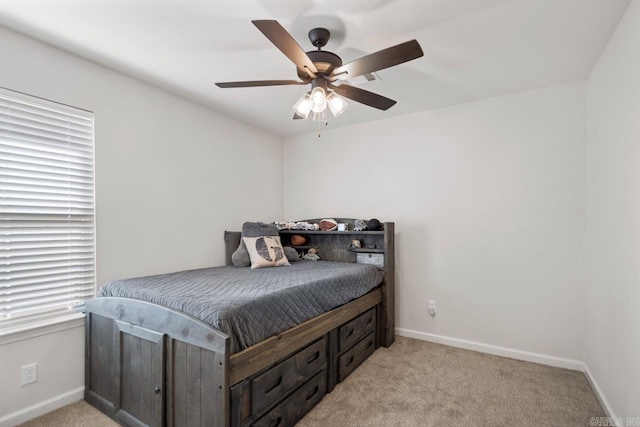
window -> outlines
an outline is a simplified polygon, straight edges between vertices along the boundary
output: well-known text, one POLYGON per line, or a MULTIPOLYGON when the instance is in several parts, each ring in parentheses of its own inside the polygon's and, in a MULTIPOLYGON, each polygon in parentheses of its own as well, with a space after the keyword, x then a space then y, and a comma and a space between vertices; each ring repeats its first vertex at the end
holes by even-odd
POLYGON ((84 301, 95 294, 94 196, 94 134, 92 113, 0 88, 0 335, 81 316, 84 301))

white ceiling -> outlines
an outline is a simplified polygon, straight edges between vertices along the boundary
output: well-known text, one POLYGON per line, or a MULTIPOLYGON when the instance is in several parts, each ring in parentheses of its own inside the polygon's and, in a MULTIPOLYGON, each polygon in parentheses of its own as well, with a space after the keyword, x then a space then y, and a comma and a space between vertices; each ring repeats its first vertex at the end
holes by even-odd
POLYGON ((592 68, 631 0, 0 0, 0 24, 149 82, 275 134, 285 136, 317 130, 317 123, 307 120, 293 120, 291 107, 304 90, 301 86, 225 89, 214 87, 215 82, 246 80, 296 79, 296 67, 251 24, 251 19, 277 19, 305 50, 313 50, 306 34, 312 27, 325 26, 334 34, 325 49, 340 55, 345 63, 369 53, 416 38, 426 54, 422 58, 379 72, 380 80, 362 84, 362 88, 399 101, 388 111, 381 111, 352 102, 343 116, 329 119, 329 127, 338 127, 521 91, 585 79, 592 68))

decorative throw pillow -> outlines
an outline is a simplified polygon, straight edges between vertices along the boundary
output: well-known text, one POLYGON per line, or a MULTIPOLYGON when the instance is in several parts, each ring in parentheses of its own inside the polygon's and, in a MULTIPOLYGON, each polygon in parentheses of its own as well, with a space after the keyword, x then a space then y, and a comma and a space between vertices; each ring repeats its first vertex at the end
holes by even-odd
POLYGON ((300 255, 295 248, 289 247, 291 246, 287 246, 283 248, 288 261, 291 263, 292 262, 296 262, 300 260, 300 255))
POLYGON ((279 236, 262 236, 258 237, 244 237, 242 238, 248 251, 251 262, 251 269, 255 269, 259 268, 285 265, 289 265, 283 248, 279 236))
MULTIPOLYGON (((246 222, 243 224, 241 236, 246 237, 275 236, 279 236, 279 232, 275 224, 267 224, 260 222, 246 222)), ((244 241, 241 239, 238 247, 232 255, 232 262, 235 267, 247 267, 251 265, 251 260, 244 241)))

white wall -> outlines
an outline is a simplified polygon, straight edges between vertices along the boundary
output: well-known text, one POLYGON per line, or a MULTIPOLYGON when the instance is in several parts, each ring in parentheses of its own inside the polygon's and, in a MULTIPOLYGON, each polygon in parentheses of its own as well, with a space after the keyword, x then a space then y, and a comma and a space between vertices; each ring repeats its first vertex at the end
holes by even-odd
MULTIPOLYGON (((97 284, 117 278, 223 264, 224 258, 223 230, 239 229, 244 220, 272 220, 282 218, 283 192, 282 143, 281 139, 163 91, 0 27, 0 86, 93 111, 95 115, 96 166, 97 284)), ((0 419, 24 408, 83 385, 83 369, 77 358, 84 352, 83 333, 81 328, 0 346, 0 419), (34 361, 40 363, 39 381, 22 389, 19 385, 20 366, 34 361)))
POLYGON ((586 134, 585 83, 574 83, 340 129, 323 131, 321 138, 313 134, 285 139, 285 217, 299 219, 326 215, 395 221, 397 237, 396 325, 403 334, 473 347, 475 341, 485 351, 497 350, 490 345, 522 352, 521 357, 577 368, 582 357, 581 249, 582 251, 584 156, 586 134), (431 298, 437 301, 438 312, 435 318, 428 316, 427 301, 431 298))
POLYGON ((593 378, 605 396, 611 413, 621 417, 640 417, 640 2, 634 0, 588 79, 588 142, 587 146, 585 268, 586 273, 585 336, 585 362, 593 378))

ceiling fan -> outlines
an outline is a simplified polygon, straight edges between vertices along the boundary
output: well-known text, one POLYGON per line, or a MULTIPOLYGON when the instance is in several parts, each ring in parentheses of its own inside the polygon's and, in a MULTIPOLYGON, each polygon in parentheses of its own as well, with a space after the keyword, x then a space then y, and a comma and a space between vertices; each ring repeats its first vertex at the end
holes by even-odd
POLYGON ((390 47, 365 56, 343 65, 341 58, 332 52, 321 50, 327 43, 330 37, 330 31, 324 28, 314 28, 309 32, 308 37, 317 50, 305 52, 287 31, 276 20, 253 20, 252 23, 280 50, 296 65, 299 80, 270 80, 215 83, 219 88, 227 88, 291 85, 311 85, 311 91, 304 93, 294 106, 294 119, 306 119, 311 113, 314 120, 326 122, 327 108, 336 116, 342 114, 347 107, 344 97, 377 109, 386 110, 395 105, 396 101, 366 90, 343 83, 342 81, 394 66, 423 56, 423 52, 418 42, 413 40, 390 47))

